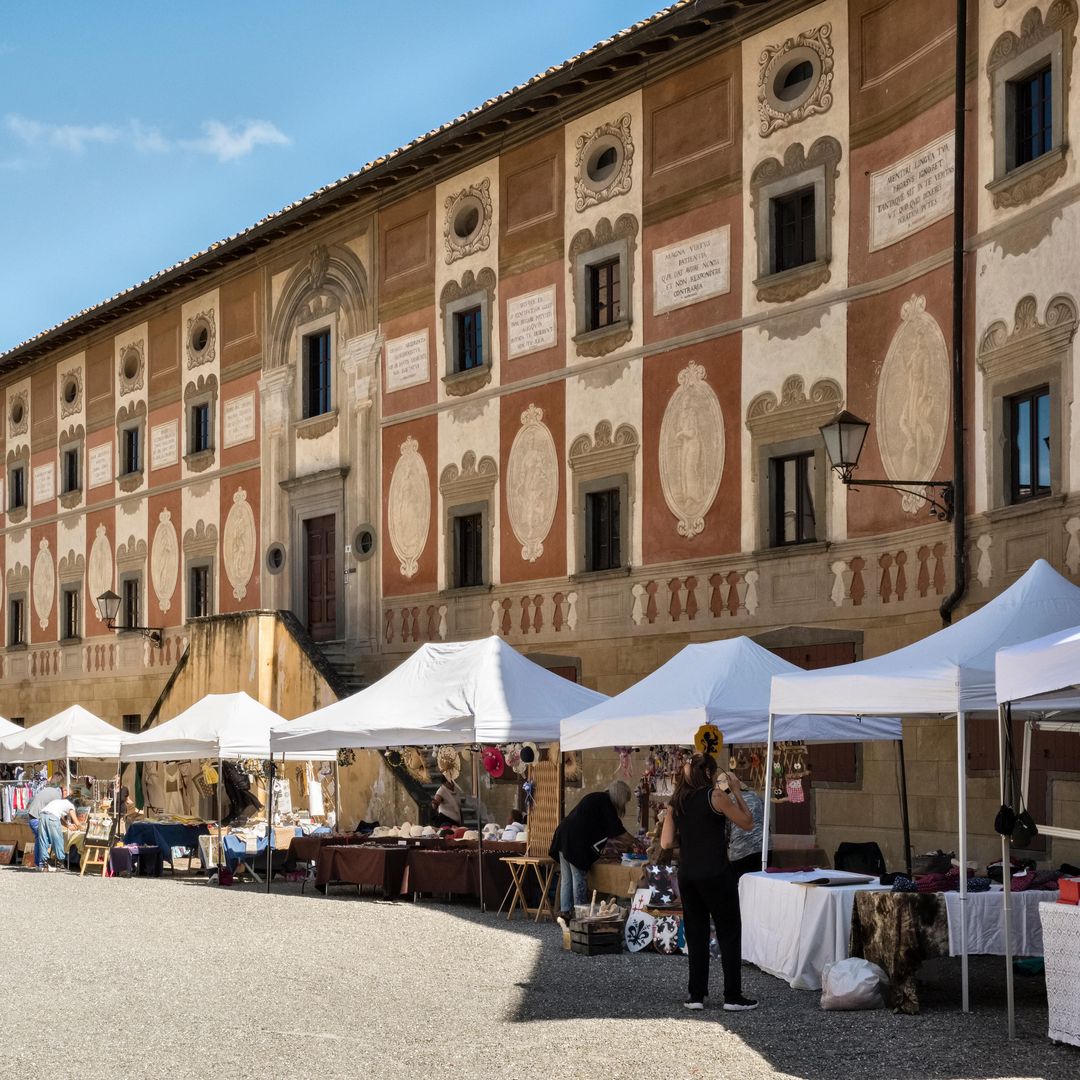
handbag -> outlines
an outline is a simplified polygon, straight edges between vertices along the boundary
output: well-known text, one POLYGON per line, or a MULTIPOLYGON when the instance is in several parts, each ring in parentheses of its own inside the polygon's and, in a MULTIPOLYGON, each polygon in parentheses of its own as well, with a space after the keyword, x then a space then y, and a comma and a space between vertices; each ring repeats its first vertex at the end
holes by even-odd
POLYGON ((1012 738, 1012 725, 1011 706, 1006 705, 1004 748, 1006 761, 1001 763, 1003 771, 1007 764, 1006 780, 1008 802, 1002 804, 995 818, 994 829, 999 835, 1009 837, 1012 845, 1021 848, 1026 848, 1038 834, 1038 827, 1033 817, 1024 804, 1021 786, 1017 776, 1012 738), (1012 803, 1019 805, 1019 810, 1014 810, 1012 803))

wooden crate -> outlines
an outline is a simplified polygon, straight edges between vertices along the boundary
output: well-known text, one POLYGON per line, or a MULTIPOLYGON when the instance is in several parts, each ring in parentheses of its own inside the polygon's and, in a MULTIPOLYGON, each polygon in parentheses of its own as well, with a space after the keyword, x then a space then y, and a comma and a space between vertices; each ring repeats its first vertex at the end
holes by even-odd
POLYGON ((571 951, 583 955, 597 955, 616 954, 622 952, 625 920, 599 922, 571 920, 569 924, 571 939, 571 951))

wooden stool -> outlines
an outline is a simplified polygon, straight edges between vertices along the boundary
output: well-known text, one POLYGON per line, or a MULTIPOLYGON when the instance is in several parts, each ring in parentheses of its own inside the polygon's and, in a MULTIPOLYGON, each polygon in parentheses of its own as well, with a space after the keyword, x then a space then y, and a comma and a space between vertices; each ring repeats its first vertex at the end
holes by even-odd
POLYGON ((512 895, 507 917, 510 921, 515 907, 520 907, 525 916, 533 916, 535 922, 539 922, 541 915, 553 919, 555 914, 550 899, 550 891, 557 868, 556 864, 549 856, 505 856, 500 860, 508 866, 512 881, 511 887, 512 895), (525 890, 531 868, 540 888, 540 896, 537 907, 533 908, 528 905, 525 890))

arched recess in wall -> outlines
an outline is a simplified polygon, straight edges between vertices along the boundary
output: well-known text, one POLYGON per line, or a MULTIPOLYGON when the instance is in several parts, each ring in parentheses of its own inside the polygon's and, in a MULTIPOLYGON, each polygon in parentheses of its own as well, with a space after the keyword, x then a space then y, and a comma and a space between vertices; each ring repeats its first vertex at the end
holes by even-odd
POLYGON ((313 305, 318 304, 318 310, 336 309, 339 315, 339 339, 347 341, 366 332, 369 328, 370 295, 366 272, 359 258, 350 249, 337 245, 328 246, 316 245, 307 260, 295 268, 286 283, 272 316, 267 368, 285 366, 289 362, 293 328, 309 317, 313 305))

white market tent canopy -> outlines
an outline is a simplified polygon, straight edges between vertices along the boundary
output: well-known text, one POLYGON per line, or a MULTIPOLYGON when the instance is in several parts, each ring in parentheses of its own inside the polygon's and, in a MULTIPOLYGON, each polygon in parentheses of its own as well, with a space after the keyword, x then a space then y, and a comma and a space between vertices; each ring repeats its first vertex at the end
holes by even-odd
POLYGON ((10 735, 23 733, 24 729, 21 727, 4 718, 0 717, 0 738, 10 735))
MULTIPOLYGON (((563 750, 579 750, 620 745, 636 746, 653 744, 692 745, 696 730, 705 722, 715 723, 722 731, 726 745, 767 742, 771 681, 774 675, 794 674, 802 670, 742 635, 732 639, 688 645, 665 664, 623 692, 561 722, 563 750)), ((901 738, 900 720, 875 717, 864 718, 857 724, 831 716, 811 716, 801 713, 775 718, 775 739, 811 742, 894 740, 901 738)))
POLYGON ((996 655, 996 694, 999 703, 1022 703, 1025 710, 1080 710, 1080 626, 1073 626, 1025 643, 1002 649, 996 655))
MULTIPOLYGON (((172 719, 139 734, 125 736, 119 757, 125 762, 168 761, 172 760, 270 758, 270 730, 276 725, 289 723, 278 714, 243 692, 225 694, 209 694, 172 719)), ((330 759, 333 755, 304 754, 302 758, 330 759)))
POLYGON ((271 750, 292 752, 449 743, 503 743, 513 741, 555 742, 560 738, 560 721, 605 699, 603 695, 574 683, 533 663, 497 636, 475 641, 424 645, 384 678, 353 695, 275 729, 271 736, 271 750))
MULTIPOLYGON (((908 646, 882 656, 834 668, 774 677, 770 708, 778 716, 794 709, 851 717, 871 715, 957 716, 958 854, 961 867, 967 863, 967 807, 966 714, 997 712, 995 665, 997 650, 1080 625, 1080 591, 1040 558, 1016 582, 984 606, 958 622, 908 646)), ((968 957, 965 903, 960 903, 963 1009, 968 1010, 968 957)), ((763 853, 768 842, 770 806, 766 800, 763 853)), ((967 899, 967 879, 960 876, 960 898, 967 899)), ((772 737, 766 769, 772 768, 772 737)))
POLYGON ((881 715, 926 716, 977 712, 996 713, 995 660, 997 650, 1080 624, 1080 591, 1040 558, 1015 583, 983 607, 954 624, 908 646, 881 656, 838 667, 775 677, 770 706, 776 716, 798 711, 851 716, 881 715))
POLYGON ((78 705, 74 705, 26 729, 16 729, 17 734, 9 734, 0 739, 0 761, 10 763, 83 758, 114 759, 118 757, 123 736, 122 731, 78 705))
MULTIPOLYGON (((996 692, 1001 711, 999 717, 1000 790, 1002 803, 1006 803, 1006 705, 1013 713, 1020 712, 1030 714, 1025 726, 1022 775, 1023 800, 1027 803, 1031 747, 1031 714, 1071 714, 1072 720, 1039 720, 1040 729, 1080 732, 1075 715, 1080 709, 1080 626, 1073 626, 1025 643, 1001 649, 996 655, 996 692)), ((1013 926, 1011 914, 1011 890, 1003 890, 1008 1022, 1009 1037, 1015 1037, 1015 1010, 1013 976, 1013 926)), ((1080 831, 1073 828, 1040 824, 1039 831, 1046 835, 1075 839, 1080 838, 1080 831)), ((1002 837, 1002 865, 1010 859, 1010 838, 1002 837)))

